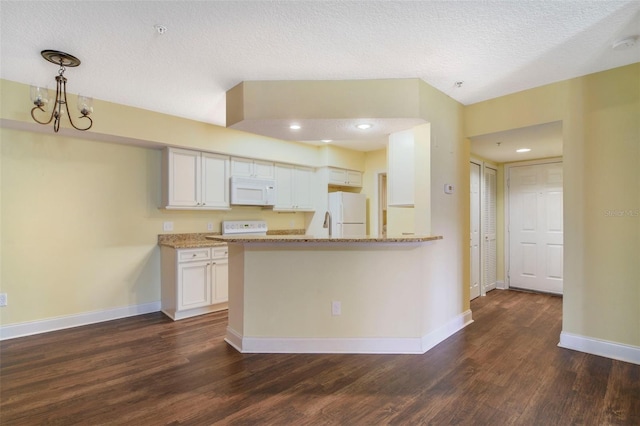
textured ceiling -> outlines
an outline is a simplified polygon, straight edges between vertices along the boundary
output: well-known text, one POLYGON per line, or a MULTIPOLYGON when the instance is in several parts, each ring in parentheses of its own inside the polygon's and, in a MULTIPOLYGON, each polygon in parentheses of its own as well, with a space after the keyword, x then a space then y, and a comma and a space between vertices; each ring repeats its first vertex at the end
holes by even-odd
POLYGON ((67 70, 69 92, 220 125, 225 125, 225 92, 244 80, 335 80, 397 78, 419 78, 462 103, 469 104, 549 83, 640 61, 640 43, 627 50, 611 50, 612 42, 627 36, 640 35, 640 1, 622 1, 190 1, 0 1, 0 6, 1 25, 0 74, 3 79, 52 87, 57 68, 40 57, 41 49, 54 49, 71 53, 82 60, 81 67, 67 70), (168 27, 162 35, 153 28, 157 23, 168 27), (465 82, 459 89, 454 82, 465 82))

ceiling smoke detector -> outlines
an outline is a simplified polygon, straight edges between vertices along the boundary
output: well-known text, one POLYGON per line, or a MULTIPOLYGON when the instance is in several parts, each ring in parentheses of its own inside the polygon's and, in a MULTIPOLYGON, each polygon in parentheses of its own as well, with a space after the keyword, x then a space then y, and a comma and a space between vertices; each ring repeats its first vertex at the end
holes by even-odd
POLYGON ((165 34, 167 31, 167 27, 163 25, 157 24, 155 25, 154 26, 155 30, 161 35, 165 34))
POLYGON ((638 38, 638 36, 633 36, 631 37, 627 37, 614 42, 612 45, 612 49, 617 50, 621 50, 633 47, 636 43, 638 38))

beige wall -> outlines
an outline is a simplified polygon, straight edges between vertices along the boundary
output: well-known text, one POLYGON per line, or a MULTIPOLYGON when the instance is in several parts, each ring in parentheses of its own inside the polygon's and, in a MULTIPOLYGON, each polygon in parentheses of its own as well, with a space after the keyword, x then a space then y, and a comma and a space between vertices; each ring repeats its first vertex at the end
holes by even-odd
POLYGON ((219 232, 222 219, 266 219, 271 229, 304 229, 304 214, 278 214, 255 207, 236 207, 231 211, 209 211, 205 212, 160 210, 161 154, 160 150, 0 128, 2 177, 1 222, 2 291, 9 294, 9 305, 0 310, 0 320, 2 325, 119 307, 155 302, 160 298, 157 234, 163 233, 163 221, 174 221, 174 233, 207 232, 207 224, 212 223, 219 232))
MULTIPOLYGON (((469 174, 470 143, 464 138, 463 125, 463 106, 424 82, 420 87, 421 95, 421 110, 426 120, 431 123, 430 151, 430 210, 431 234, 442 235, 444 239, 438 242, 440 249, 434 255, 430 272, 440 285, 437 291, 453 295, 447 300, 448 305, 438 308, 451 313, 462 312, 470 308, 469 295, 470 263, 469 239, 470 231, 469 216, 470 200, 469 193, 470 189, 469 174), (456 189, 455 194, 444 194, 444 183, 453 184, 456 189)), ((424 318, 427 323, 430 318, 424 318)), ((433 294, 425 297, 437 296, 433 294)))
MULTIPOLYGON (((0 310, 0 321, 5 325, 154 302, 159 299, 159 259, 156 240, 164 221, 174 221, 175 233, 206 232, 207 223, 212 222, 217 230, 222 220, 264 218, 272 229, 302 228, 309 222, 310 214, 279 214, 249 207, 235 208, 230 212, 160 211, 160 148, 169 145, 316 166, 330 165, 365 171, 365 190, 371 194, 374 176, 367 166, 381 170, 383 153, 367 154, 331 147, 317 147, 253 135, 243 132, 96 100, 93 130, 85 133, 63 130, 55 136, 49 127, 34 124, 29 115, 29 86, 2 80, 1 139, 2 200, 1 215, 2 250, 1 291, 9 294, 9 306, 0 310)), ((466 260, 459 249, 459 228, 464 228, 462 217, 446 209, 459 209, 458 203, 441 208, 436 223, 458 222, 447 227, 442 251, 453 251, 452 255, 442 254, 448 260, 428 271, 434 283, 453 290, 447 294, 443 310, 450 316, 460 314, 465 303, 460 296, 466 260)), ((461 126, 461 106, 438 91, 420 88, 421 104, 444 102, 448 111, 443 117, 433 116, 440 121, 436 133, 443 137, 442 154, 436 155, 455 171, 465 160, 459 132, 447 130, 449 126, 461 126)), ((415 88, 418 80, 402 83, 415 88)), ((438 326, 431 318, 429 328, 438 326)))
POLYGON ((465 110, 465 135, 469 137, 482 134, 559 120, 563 121, 564 207, 564 275, 563 332, 627 345, 640 346, 640 212, 640 87, 640 63, 569 80, 468 106, 465 110))
MULTIPOLYGON (((0 321, 6 325, 159 301, 159 258, 156 240, 164 221, 173 220, 176 232, 206 232, 206 224, 212 221, 217 229, 221 220, 265 218, 272 229, 301 228, 310 219, 303 214, 279 214, 248 207, 227 212, 159 211, 160 189, 160 147, 169 145, 313 166, 330 165, 365 170, 365 189, 371 193, 373 174, 369 167, 380 169, 382 154, 363 154, 284 141, 95 100, 95 127, 87 133, 65 132, 54 135, 49 127, 34 124, 29 115, 29 86, 2 80, 1 136, 2 204, 0 210, 2 264, 0 290, 9 294, 9 306, 0 309, 0 321)), ((436 90, 414 80, 408 85, 420 90, 420 110, 429 114, 439 144, 432 148, 431 157, 440 162, 435 172, 461 189, 454 197, 435 194, 430 201, 436 211, 431 221, 445 239, 436 243, 437 253, 429 261, 428 278, 445 302, 438 306, 440 318, 424 318, 423 327, 429 331, 468 309, 468 295, 464 296, 463 278, 468 268, 468 250, 460 249, 461 236, 468 225, 468 197, 463 196, 468 175, 468 146, 462 142, 462 106, 436 90)), ((435 294, 422 295, 435 302, 435 294)))

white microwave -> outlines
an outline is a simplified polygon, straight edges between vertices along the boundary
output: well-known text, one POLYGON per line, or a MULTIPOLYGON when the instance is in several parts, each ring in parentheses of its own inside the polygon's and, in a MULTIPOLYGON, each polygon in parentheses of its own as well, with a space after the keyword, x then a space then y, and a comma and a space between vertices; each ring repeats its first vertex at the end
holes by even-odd
POLYGON ((275 180, 270 179, 241 177, 234 176, 230 178, 231 194, 231 204, 240 205, 271 206, 275 204, 276 198, 276 189, 275 180))

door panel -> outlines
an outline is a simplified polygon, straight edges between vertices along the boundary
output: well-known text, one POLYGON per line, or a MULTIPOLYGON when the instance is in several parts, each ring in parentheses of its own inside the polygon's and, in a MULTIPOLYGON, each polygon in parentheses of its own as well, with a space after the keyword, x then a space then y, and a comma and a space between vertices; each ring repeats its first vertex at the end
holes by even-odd
POLYGON ((492 290, 496 288, 497 274, 497 185, 497 170, 485 166, 484 171, 483 197, 484 203, 483 208, 484 214, 482 218, 483 238, 482 256, 483 260, 483 280, 482 285, 485 292, 492 290))
POLYGON ((481 204, 480 181, 480 172, 481 166, 475 163, 471 163, 470 176, 470 213, 470 262, 471 266, 470 277, 470 299, 472 300, 480 295, 480 279, 481 275, 480 262, 480 223, 481 204))
POLYGON ((526 166, 511 167, 509 173, 509 245, 510 249, 509 276, 511 287, 561 294, 563 281, 563 212, 562 163, 549 163, 526 166))

